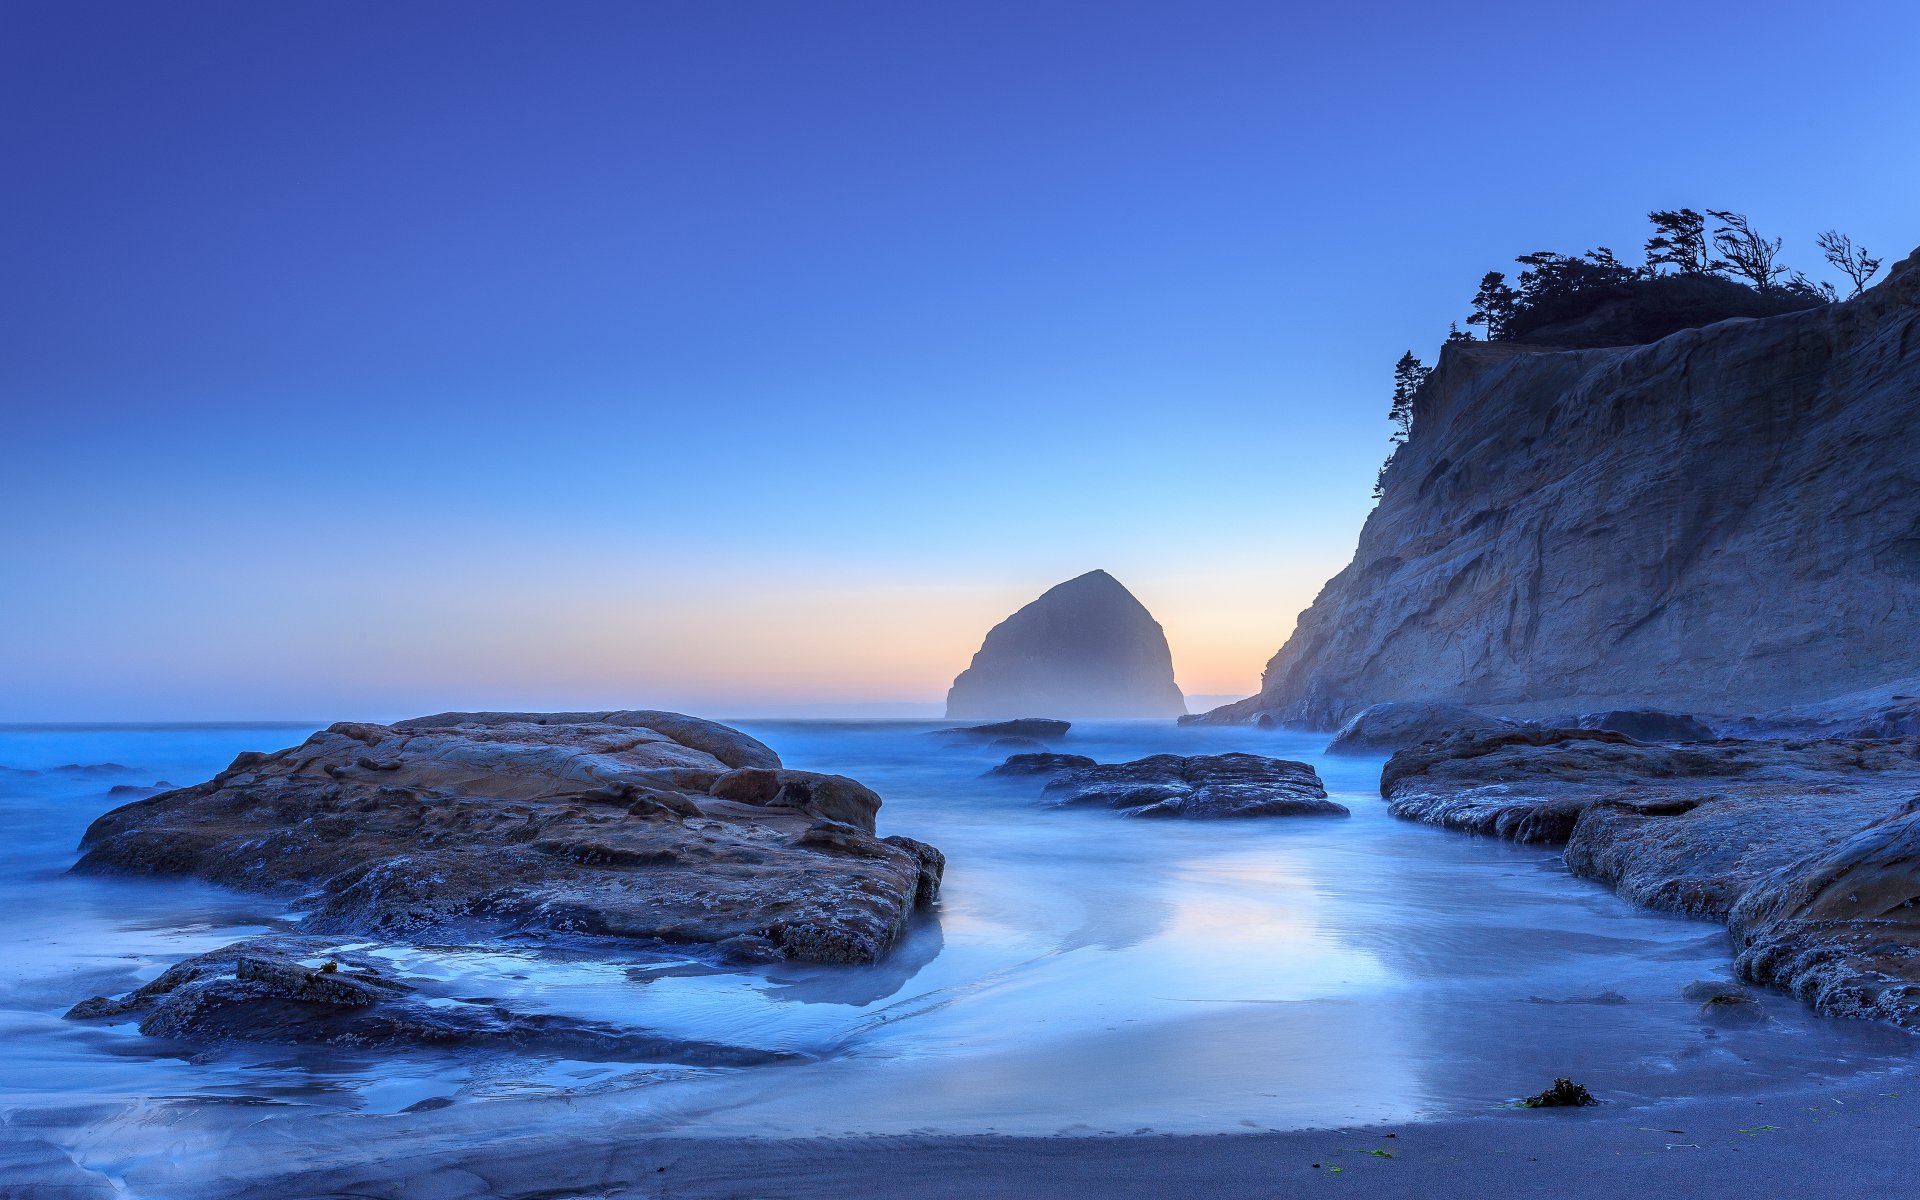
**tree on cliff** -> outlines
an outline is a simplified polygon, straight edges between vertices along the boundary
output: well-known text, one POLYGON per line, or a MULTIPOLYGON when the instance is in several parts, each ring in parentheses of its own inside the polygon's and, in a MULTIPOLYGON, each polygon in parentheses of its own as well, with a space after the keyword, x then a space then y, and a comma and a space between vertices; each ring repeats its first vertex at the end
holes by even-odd
POLYGON ((1712 244, 1719 257, 1710 263, 1711 270, 1727 272, 1752 286, 1755 290, 1764 292, 1778 288, 1780 278, 1788 269, 1775 261, 1783 242, 1779 237, 1769 241, 1752 228, 1746 215, 1722 210, 1709 210, 1709 215, 1721 224, 1713 234, 1712 244))
POLYGON ((1864 246, 1855 247, 1849 237, 1833 229, 1818 235, 1818 244, 1827 262, 1847 276, 1853 285, 1848 299, 1861 295, 1867 282, 1880 268, 1883 259, 1869 254, 1864 246))
POLYGON ((1397 363, 1394 370, 1394 387, 1389 417, 1397 428, 1391 440, 1396 444, 1404 442, 1410 434, 1413 416, 1412 405, 1414 397, 1431 372, 1409 349, 1397 363))
POLYGON ((1711 271, 1711 261, 1704 217, 1689 207, 1676 210, 1657 210, 1648 214, 1649 221, 1654 225, 1656 232, 1645 244, 1647 269, 1657 275, 1661 266, 1673 266, 1680 274, 1703 275, 1711 271))
POLYGON ((1473 307, 1467 323, 1484 325, 1486 341, 1502 340, 1506 337, 1508 324, 1518 309, 1521 295, 1507 284, 1505 273, 1492 270, 1484 276, 1473 298, 1473 307))

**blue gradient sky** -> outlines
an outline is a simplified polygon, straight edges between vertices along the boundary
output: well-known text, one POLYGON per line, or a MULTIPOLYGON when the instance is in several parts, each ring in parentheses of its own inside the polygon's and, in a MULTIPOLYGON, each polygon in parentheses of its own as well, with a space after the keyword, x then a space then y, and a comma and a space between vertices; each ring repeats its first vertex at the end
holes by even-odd
POLYGON ((1613 4, 1608 6, 1210 3, 103 4, 9 0, 0 4, 0 402, 5 406, 0 539, 0 720, 388 715, 460 705, 674 705, 725 714, 939 698, 990 623, 1053 583, 1098 565, 1128 583, 1165 624, 1189 692, 1246 692, 1323 580, 1348 559, 1386 443, 1386 381, 1400 350, 1430 354, 1482 272, 1533 248, 1638 250, 1649 207, 1732 205, 1787 239, 1787 260, 1813 268, 1812 236, 1832 224, 1895 260, 1920 241, 1920 95, 1911 69, 1920 9, 1898 4, 1613 4))

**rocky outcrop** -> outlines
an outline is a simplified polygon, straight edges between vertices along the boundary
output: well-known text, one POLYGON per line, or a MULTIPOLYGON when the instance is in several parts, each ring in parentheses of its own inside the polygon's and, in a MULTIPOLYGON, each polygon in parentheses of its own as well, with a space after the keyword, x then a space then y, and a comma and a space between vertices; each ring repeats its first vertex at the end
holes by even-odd
POLYGON ((1092 767, 1096 765, 1096 759, 1082 755, 1052 752, 1029 752, 1012 754, 1002 763, 987 772, 987 776, 1010 777, 1053 774, 1067 770, 1092 767))
POLYGON ((1313 767, 1300 762, 1241 753, 1198 756, 1155 755, 1125 763, 1082 766, 1052 764, 1054 777, 1045 786, 1044 796, 1059 806, 1095 806, 1116 809, 1131 817, 1208 819, 1213 818, 1300 815, 1348 816, 1350 810, 1330 800, 1313 767))
POLYGON ((1516 723, 1457 705, 1410 702, 1387 702, 1367 707, 1345 722, 1324 752, 1331 755, 1364 755, 1385 754, 1457 733, 1492 734, 1515 728, 1516 723))
POLYGON ((193 875, 225 885, 298 897, 305 932, 357 932, 388 939, 419 938, 450 927, 486 927, 713 946, 737 956, 835 962, 875 962, 896 942, 914 909, 934 900, 940 872, 938 851, 910 839, 874 836, 879 796, 846 777, 783 769, 772 750, 735 729, 678 714, 651 711, 553 714, 454 713, 394 724, 339 723, 289 751, 244 754, 213 780, 125 805, 98 819, 86 833, 77 871, 193 875))
POLYGON ((1172 718, 1185 714, 1185 701, 1174 679, 1170 653, 1163 630, 1146 609, 1118 581, 1103 571, 1094 571, 1054 587, 991 629, 969 667, 956 678, 947 698, 947 718, 975 720, 1018 716, 1038 712, 1093 718, 1172 718))
POLYGON ((1328 730, 1379 701, 1412 700, 1477 706, 1518 717, 1652 707, 1719 717, 1806 703, 1920 673, 1920 642, 1898 615, 1920 608, 1920 459, 1912 451, 1912 428, 1920 410, 1920 252, 1858 299, 1807 311, 1683 330, 1649 345, 1563 350, 1501 342, 1450 343, 1416 401, 1412 438, 1396 452, 1351 564, 1327 584, 1266 670, 1260 695, 1216 711, 1213 721, 1273 720, 1328 730))
POLYGON ((968 726, 945 728, 933 731, 936 735, 956 739, 984 741, 994 743, 1006 739, 1022 739, 1045 743, 1065 737, 1071 727, 1070 722, 1055 719, 1027 717, 968 726))
POLYGON ((1729 921, 1745 977, 1782 987, 1829 1013, 1882 1018, 1920 1029, 1920 739, 1825 739, 1776 742, 1726 740, 1704 745, 1644 744, 1611 731, 1523 730, 1486 737, 1461 736, 1395 754, 1382 776, 1382 791, 1395 815, 1522 841, 1566 843, 1565 861, 1573 873, 1605 882, 1639 905, 1729 921))
POLYGON ((146 1036, 200 1043, 239 1041, 323 1044, 359 1048, 398 1047, 508 1048, 590 1060, 673 1062, 706 1066, 757 1065, 797 1057, 789 1054, 712 1043, 679 1041, 639 1029, 515 1009, 501 1002, 448 995, 439 981, 403 975, 387 961, 316 938, 264 937, 240 942, 178 962, 152 981, 120 998, 95 997, 75 1005, 66 1015, 71 1020, 136 1020, 146 1036))

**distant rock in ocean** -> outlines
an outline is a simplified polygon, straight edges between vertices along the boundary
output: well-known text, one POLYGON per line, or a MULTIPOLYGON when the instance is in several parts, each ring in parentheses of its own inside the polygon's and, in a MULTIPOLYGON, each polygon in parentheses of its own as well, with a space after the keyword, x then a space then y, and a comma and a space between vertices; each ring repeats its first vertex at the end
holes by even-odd
POLYGON ((1054 587, 992 629, 967 669, 956 678, 947 698, 947 718, 979 720, 1037 715, 1101 718, 1174 718, 1185 714, 1185 700, 1174 679, 1169 648, 1162 627, 1126 588, 1104 571, 1096 570, 1054 587))

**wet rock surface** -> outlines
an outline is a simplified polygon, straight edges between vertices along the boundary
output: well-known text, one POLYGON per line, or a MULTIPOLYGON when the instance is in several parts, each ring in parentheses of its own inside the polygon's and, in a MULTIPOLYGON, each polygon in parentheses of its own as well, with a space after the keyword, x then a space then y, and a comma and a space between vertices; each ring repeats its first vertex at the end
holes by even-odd
POLYGON ((354 1048, 427 1047, 517 1049, 591 1060, 664 1061, 713 1066, 745 1066, 780 1061, 792 1055, 744 1047, 669 1039, 648 1031, 515 1008, 496 1000, 448 996, 438 981, 408 976, 381 958, 315 937, 253 938, 181 961, 147 984, 118 998, 95 997, 75 1005, 65 1016, 73 1021, 136 1020, 143 1035, 199 1044, 235 1041, 321 1044, 354 1048))
MULTIPOLYGON (((1782 987, 1827 1013, 1885 1019, 1920 1029, 1920 738, 1717 742, 1697 745, 1639 743, 1611 730, 1528 730, 1486 737, 1461 736, 1396 754, 1383 772, 1382 791, 1393 815, 1520 841, 1566 843, 1566 863, 1574 873, 1606 883, 1643 906, 1727 921, 1738 952, 1737 969, 1748 980, 1782 987)), ((1743 1018, 1734 1000, 1721 1000, 1715 1014, 1743 1018)))
POLYGON ((1125 763, 1070 767, 1056 771, 1042 794, 1060 806, 1095 806, 1120 810, 1127 816, 1149 818, 1217 818, 1300 815, 1347 816, 1350 810, 1330 800, 1316 772, 1306 763, 1242 753, 1197 756, 1155 755, 1125 763))
POLYGON ((1339 730, 1324 752, 1331 755, 1362 755, 1385 754, 1457 733, 1497 733, 1517 727, 1516 723, 1460 705, 1416 702, 1385 702, 1370 706, 1355 715, 1339 730))
POLYGON ((227 886, 286 894, 306 909, 303 933, 358 932, 389 940, 415 939, 440 931, 546 931, 649 942, 709 944, 747 957, 873 963, 895 943, 913 912, 935 900, 941 864, 937 851, 911 839, 874 836, 879 796, 846 777, 783 769, 774 751, 735 729, 677 713, 624 711, 562 714, 454 713, 384 725, 342 722, 287 751, 244 754, 213 780, 121 806, 87 830, 77 871, 198 876, 227 886))

